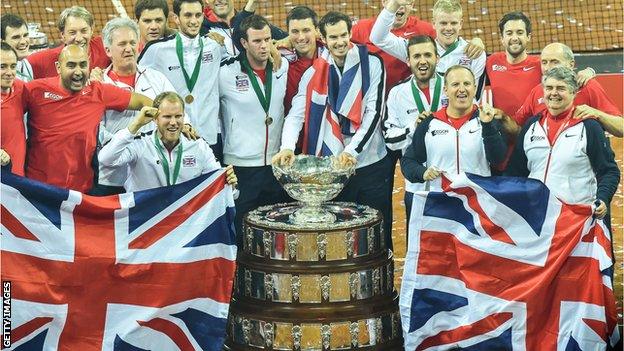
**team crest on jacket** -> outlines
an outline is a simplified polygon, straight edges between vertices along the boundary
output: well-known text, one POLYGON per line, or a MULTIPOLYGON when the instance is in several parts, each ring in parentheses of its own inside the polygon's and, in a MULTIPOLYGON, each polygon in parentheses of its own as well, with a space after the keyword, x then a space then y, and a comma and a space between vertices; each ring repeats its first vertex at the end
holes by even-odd
POLYGON ((212 52, 204 52, 202 56, 202 62, 206 63, 214 61, 213 60, 213 56, 212 52))
POLYGON ((247 91, 249 88, 249 80, 247 75, 238 75, 234 78, 236 78, 236 89, 239 91, 247 91))
POLYGON ((195 167, 196 165, 196 157, 193 155, 188 155, 183 158, 182 163, 183 167, 195 167))
POLYGON ((460 58, 459 62, 458 64, 462 66, 470 67, 471 63, 472 63, 472 59, 469 58, 464 56, 465 57, 460 58))

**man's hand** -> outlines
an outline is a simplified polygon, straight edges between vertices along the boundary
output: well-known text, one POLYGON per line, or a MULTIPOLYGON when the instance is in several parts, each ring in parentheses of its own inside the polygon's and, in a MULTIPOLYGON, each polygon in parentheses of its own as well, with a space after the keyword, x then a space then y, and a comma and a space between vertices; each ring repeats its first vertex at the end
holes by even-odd
POLYGON ((273 156, 272 160, 272 164, 278 165, 281 166, 289 166, 293 164, 295 159, 294 151, 289 149, 283 149, 275 155, 273 156))
POLYGON ((237 178, 234 172, 233 167, 232 165, 228 165, 226 168, 226 180, 228 184, 234 187, 238 186, 237 185, 237 178))
POLYGON ((273 67, 273 72, 277 72, 281 67, 282 62, 281 59, 281 55, 279 51, 276 47, 272 42, 269 42, 269 48, 270 52, 269 59, 272 63, 273 67))
POLYGON ((482 122, 487 123, 491 122, 494 118, 495 113, 493 108, 491 105, 484 103, 483 105, 479 107, 479 118, 482 122))
POLYGON ((577 83, 578 83, 580 87, 584 87, 588 82, 596 76, 596 73, 593 68, 589 67, 587 67, 577 73, 577 83))
POLYGON ((99 67, 94 67, 90 72, 90 76, 89 80, 92 81, 97 81, 102 82, 104 78, 104 74, 102 69, 99 67))
POLYGON ((594 117, 599 118, 602 113, 602 112, 590 106, 584 104, 582 105, 576 106, 574 111, 573 118, 576 119, 584 119, 594 117))
POLYGON ((208 34, 207 32, 207 37, 217 42, 219 45, 224 46, 225 44, 225 37, 218 33, 214 32, 209 32, 208 34))
POLYGON ((357 162, 357 159, 353 156, 347 152, 343 152, 339 154, 337 158, 338 166, 342 168, 349 168, 355 166, 357 162))
POLYGON ((485 46, 483 42, 480 38, 473 38, 468 44, 466 47, 464 52, 468 58, 473 59, 477 59, 485 50, 485 46))
POLYGON ((441 172, 437 167, 433 166, 432 166, 427 168, 423 175, 423 179, 426 181, 430 181, 435 179, 439 177, 441 174, 441 172))
POLYGON ((412 0, 389 0, 384 4, 385 9, 389 11, 389 12, 396 13, 401 6, 405 6, 410 4, 414 1, 412 0))
POLYGON ((601 204, 595 208, 594 212, 594 216, 599 219, 600 219, 604 218, 607 212, 607 207, 605 203, 601 200, 596 200, 601 204))
POLYGON ((183 128, 181 132, 186 138, 191 140, 195 140, 199 139, 199 135, 198 135, 196 130, 193 128, 191 124, 187 123, 185 123, 183 128))
POLYGON ((422 111, 418 116, 415 122, 415 127, 419 124, 425 119, 431 115, 432 115, 432 112, 430 111, 422 111))
POLYGON ((0 164, 1 166, 5 166, 9 164, 11 160, 10 161, 10 156, 4 149, 0 149, 0 164))
POLYGON ((293 46, 294 47, 289 37, 288 36, 284 38, 279 40, 274 40, 273 43, 274 47, 278 48, 276 49, 282 48, 290 50, 293 50, 293 46))
POLYGON ((136 134, 140 129, 140 128, 154 120, 158 115, 159 112, 157 108, 149 106, 145 106, 141 108, 139 113, 135 119, 129 124, 128 129, 132 134, 136 134))

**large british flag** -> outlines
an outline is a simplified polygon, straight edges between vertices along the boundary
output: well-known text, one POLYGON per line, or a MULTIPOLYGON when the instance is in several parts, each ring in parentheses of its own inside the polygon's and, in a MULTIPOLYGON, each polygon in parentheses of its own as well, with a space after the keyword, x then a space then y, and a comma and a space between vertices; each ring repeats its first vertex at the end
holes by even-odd
POLYGON ((61 189, 2 172, 1 232, 2 236, 1 280, 12 282, 11 350, 221 350, 224 338, 227 313, 235 267, 236 246, 233 228, 234 202, 223 171, 218 171, 176 186, 100 198, 88 196, 75 191, 61 189))
POLYGON ((406 350, 441 350, 456 349, 479 350, 603 350, 618 340, 615 305, 611 276, 612 263, 610 235, 601 221, 593 220, 590 206, 567 205, 556 199, 541 182, 528 179, 500 177, 484 177, 462 174, 442 178, 443 192, 421 194, 414 197, 410 226, 410 238, 401 291, 400 302, 406 350))

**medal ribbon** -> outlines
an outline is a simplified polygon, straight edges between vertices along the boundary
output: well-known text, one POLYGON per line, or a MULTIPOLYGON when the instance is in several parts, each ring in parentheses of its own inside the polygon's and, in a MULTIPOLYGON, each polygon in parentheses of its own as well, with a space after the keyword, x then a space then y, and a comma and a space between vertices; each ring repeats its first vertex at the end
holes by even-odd
POLYGON ((456 41, 449 46, 447 48, 443 55, 440 56, 440 58, 442 58, 449 54, 456 49, 459 44, 459 39, 456 40, 456 41))
POLYGON ((241 60, 242 66, 245 68, 246 72, 250 78, 251 83, 255 93, 266 114, 268 115, 271 100, 272 88, 272 63, 268 61, 265 69, 267 73, 266 76, 266 81, 264 87, 264 95, 261 89, 256 76, 247 60, 247 58, 243 56, 241 60))
POLYGON ((167 186, 176 184, 179 175, 183 150, 183 146, 181 140, 177 151, 176 156, 175 164, 173 174, 173 180, 171 183, 171 177, 169 171, 169 164, 163 150, 163 148, 158 141, 157 132, 154 132, 154 143, 159 153, 159 157, 161 161, 161 165, 166 177, 167 186))
MULTIPOLYGON (((439 99, 442 88, 441 81, 440 77, 436 77, 436 82, 435 84, 433 97, 431 102, 430 111, 434 112, 438 110, 439 99)), ((412 79, 411 86, 412 94, 417 105, 417 107, 420 113, 424 112, 425 108, 422 99, 420 95, 419 90, 414 82, 415 79, 412 79)))
POLYGON ((176 36, 176 51, 177 57, 179 62, 186 82, 186 85, 190 93, 191 93, 197 81, 200 70, 202 56, 203 54, 203 41, 201 37, 199 39, 200 51, 195 64, 191 77, 190 78, 185 68, 184 62, 183 47, 182 40, 179 32, 176 36))

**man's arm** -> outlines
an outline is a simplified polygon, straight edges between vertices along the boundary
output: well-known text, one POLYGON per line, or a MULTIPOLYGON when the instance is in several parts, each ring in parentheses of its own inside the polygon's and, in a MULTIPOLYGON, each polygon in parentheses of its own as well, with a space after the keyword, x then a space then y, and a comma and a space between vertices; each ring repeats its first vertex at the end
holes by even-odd
POLYGON ((425 181, 425 174, 428 169, 425 165, 427 161, 427 155, 425 139, 426 134, 433 116, 429 116, 417 126, 411 143, 407 148, 406 152, 400 160, 401 170, 402 173, 406 179, 413 183, 419 182, 422 183, 425 181))
POLYGON ((588 120, 583 122, 585 124, 587 136, 587 156, 591 164, 597 180, 597 198, 607 204, 609 204, 617 189, 620 177, 620 172, 614 158, 614 154, 602 129, 598 124, 592 120, 588 120))
POLYGON ((385 107, 385 82, 386 80, 384 67, 380 59, 375 56, 369 56, 370 84, 368 91, 362 102, 364 110, 360 126, 351 139, 348 145, 345 145, 344 152, 345 152, 356 158, 362 152, 369 142, 378 125, 381 123, 381 117, 383 116, 385 107))
POLYGON ((388 148, 392 150, 404 150, 409 146, 414 131, 416 127, 414 123, 410 123, 406 121, 408 116, 407 112, 399 108, 399 85, 390 90, 387 101, 387 117, 384 121, 384 139, 388 148))
POLYGON ((150 98, 146 96, 139 93, 132 92, 131 95, 130 101, 127 108, 129 110, 140 110, 144 107, 146 106, 151 107, 153 102, 150 98))
POLYGON ((403 38, 398 37, 391 32, 391 30, 396 12, 401 5, 395 0, 388 0, 384 8, 380 13, 373 26, 370 35, 370 40, 373 44, 389 54, 405 62, 408 62, 407 41, 403 38))
POLYGON ((281 141, 281 150, 287 149, 294 150, 301 130, 304 123, 307 100, 307 93, 308 85, 315 71, 314 67, 309 67, 304 73, 300 81, 297 94, 293 97, 291 109, 285 119, 283 129, 281 141))
POLYGON ((596 117, 598 121, 607 132, 616 137, 621 138, 624 134, 624 118, 621 116, 617 116, 609 114, 594 108, 587 105, 580 105, 575 108, 574 114, 574 118, 580 118, 584 119, 590 117, 596 117))

